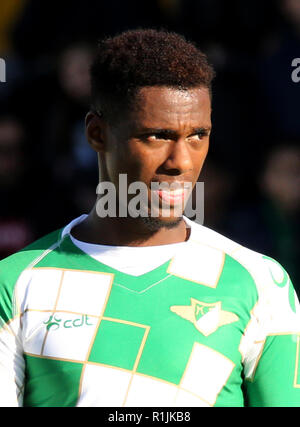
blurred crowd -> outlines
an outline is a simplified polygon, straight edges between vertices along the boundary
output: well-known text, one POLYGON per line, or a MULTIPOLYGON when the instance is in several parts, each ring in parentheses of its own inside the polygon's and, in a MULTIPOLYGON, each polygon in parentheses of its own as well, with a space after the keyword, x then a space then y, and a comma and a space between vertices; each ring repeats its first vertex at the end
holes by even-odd
POLYGON ((45 234, 64 225, 76 216, 89 211, 94 203, 98 175, 96 155, 86 142, 84 131, 84 117, 89 108, 89 68, 98 39, 131 28, 164 28, 181 33, 204 50, 217 71, 213 89, 213 129, 210 152, 199 181, 205 181, 205 195, 204 224, 249 247, 277 259, 289 272, 300 295, 299 241, 300 181, 300 84, 292 80, 292 60, 300 56, 300 0, 276 0, 269 2, 258 0, 61 0, 0 0, 0 57, 5 60, 6 81, 0 84, 0 259, 16 251, 45 234))

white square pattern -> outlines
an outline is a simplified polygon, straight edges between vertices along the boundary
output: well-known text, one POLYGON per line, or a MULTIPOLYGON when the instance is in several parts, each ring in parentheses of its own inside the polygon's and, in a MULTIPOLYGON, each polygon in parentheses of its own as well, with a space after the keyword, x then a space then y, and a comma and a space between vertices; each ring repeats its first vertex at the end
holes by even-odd
POLYGON ((54 317, 60 318, 59 327, 56 329, 49 330, 46 337, 42 355, 47 357, 51 357, 84 362, 88 355, 90 345, 93 339, 98 322, 97 318, 89 317, 89 321, 87 325, 85 321, 85 316, 72 315, 68 313, 57 313, 54 317), (79 326, 73 326, 77 324, 79 326))
POLYGON ((22 323, 23 327, 22 330, 23 338, 23 342, 24 352, 32 354, 41 355, 43 343, 47 332, 46 326, 52 312, 31 311, 27 311, 22 317, 22 323))
POLYGON ((195 394, 212 406, 215 402, 220 391, 227 381, 235 365, 232 361, 228 359, 220 353, 210 348, 195 342, 188 365, 180 385, 183 389, 195 394))
POLYGON ((184 390, 180 389, 179 388, 177 395, 176 394, 175 405, 173 406, 182 407, 209 407, 212 406, 198 397, 184 390))
POLYGON ((89 407, 93 406, 110 407, 209 407, 209 404, 191 393, 181 389, 177 386, 160 380, 117 368, 108 367, 95 364, 87 363, 84 368, 81 391, 77 406, 84 406, 89 407))
POLYGON ((163 407, 168 406, 172 406, 174 403, 176 395, 178 389, 177 386, 163 381, 141 375, 135 374, 133 378, 129 392, 126 401, 125 406, 138 406, 151 407, 159 406, 163 407))
POLYGON ((206 286, 214 288, 216 287, 222 271, 225 255, 222 251, 197 243, 191 242, 189 246, 185 248, 184 256, 180 251, 174 258, 169 266, 168 273, 189 280, 197 282, 206 286))
POLYGON ((113 275, 104 273, 77 271, 67 270, 64 273, 63 281, 59 297, 56 308, 58 310, 70 311, 92 315, 100 316, 103 310, 113 277, 113 275))
POLYGON ((87 363, 84 368, 84 372, 81 391, 77 406, 82 406, 89 407, 93 406, 114 407, 120 407, 123 405, 129 385, 131 377, 131 372, 119 369, 87 363))
POLYGON ((27 353, 51 357, 84 362, 87 358, 91 343, 94 337, 99 318, 103 313, 110 290, 113 276, 109 274, 85 271, 64 270, 47 268, 31 270, 31 279, 27 287, 20 282, 18 292, 25 300, 22 319, 24 348, 27 353))
POLYGON ((17 286, 17 301, 22 301, 22 304, 20 308, 21 312, 29 309, 38 310, 53 310, 57 297, 62 277, 63 271, 59 269, 39 268, 40 269, 25 270, 19 278, 17 286))

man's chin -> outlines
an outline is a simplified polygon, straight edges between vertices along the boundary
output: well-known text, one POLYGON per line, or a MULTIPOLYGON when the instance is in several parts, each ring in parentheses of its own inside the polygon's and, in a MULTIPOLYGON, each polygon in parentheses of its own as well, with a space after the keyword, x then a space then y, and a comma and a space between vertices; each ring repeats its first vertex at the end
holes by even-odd
POLYGON ((148 217, 140 217, 141 222, 146 226, 147 230, 152 231, 150 232, 155 232, 161 229, 161 228, 172 229, 177 227, 181 222, 183 218, 181 217, 165 218, 146 216, 148 217))

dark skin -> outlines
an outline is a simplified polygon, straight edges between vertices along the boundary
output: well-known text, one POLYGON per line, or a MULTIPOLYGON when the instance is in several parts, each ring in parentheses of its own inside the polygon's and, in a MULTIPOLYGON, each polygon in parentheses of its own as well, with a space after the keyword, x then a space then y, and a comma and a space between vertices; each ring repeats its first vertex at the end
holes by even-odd
MULTIPOLYGON (((128 187, 131 182, 140 181, 147 184, 149 205, 151 199, 150 182, 184 183, 189 181, 194 186, 197 181, 209 148, 209 136, 211 128, 211 103, 208 88, 199 87, 187 90, 182 90, 165 87, 145 87, 140 90, 136 99, 135 108, 125 115, 115 124, 110 124, 103 118, 90 111, 86 117, 86 136, 92 148, 98 153, 100 182, 108 181, 114 183, 118 193, 119 174, 127 174, 128 187)), ((102 217, 97 216, 96 204, 86 219, 72 230, 72 235, 79 240, 96 244, 119 246, 150 246, 184 242, 188 237, 186 225, 181 216, 176 215, 171 206, 169 217, 164 217, 161 207, 158 220, 155 227, 151 227, 140 218, 102 217)))

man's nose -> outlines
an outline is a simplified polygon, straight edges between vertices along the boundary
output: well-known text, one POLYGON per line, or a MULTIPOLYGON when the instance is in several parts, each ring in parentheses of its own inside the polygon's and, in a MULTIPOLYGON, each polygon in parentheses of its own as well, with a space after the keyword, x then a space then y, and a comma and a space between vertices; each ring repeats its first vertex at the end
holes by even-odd
POLYGON ((164 165, 165 169, 170 173, 171 171, 175 174, 181 174, 185 173, 193 168, 191 154, 188 145, 184 139, 180 139, 173 142, 164 165))

